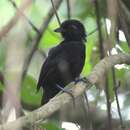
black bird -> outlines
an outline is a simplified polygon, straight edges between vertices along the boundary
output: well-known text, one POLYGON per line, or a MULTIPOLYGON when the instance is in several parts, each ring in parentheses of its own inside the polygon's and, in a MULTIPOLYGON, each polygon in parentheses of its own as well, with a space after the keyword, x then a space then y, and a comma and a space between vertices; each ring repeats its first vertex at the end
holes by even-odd
POLYGON ((55 32, 60 32, 64 40, 58 45, 50 50, 48 56, 43 65, 41 69, 39 80, 37 86, 37 90, 41 89, 40 88, 41 86, 44 90, 44 92, 41 103, 42 105, 46 103, 60 91, 60 87, 61 89, 63 88, 68 84, 78 78, 81 72, 85 62, 85 48, 86 34, 85 29, 83 25, 80 21, 76 20, 67 20, 63 22, 60 27, 55 30, 55 32))

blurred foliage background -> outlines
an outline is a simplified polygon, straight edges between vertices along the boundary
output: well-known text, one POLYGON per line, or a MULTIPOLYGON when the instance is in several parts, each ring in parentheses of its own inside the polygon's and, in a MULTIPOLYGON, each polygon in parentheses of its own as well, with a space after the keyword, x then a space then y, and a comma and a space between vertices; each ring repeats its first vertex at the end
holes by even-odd
MULTIPOLYGON (((93 120, 93 130, 102 130, 106 128, 107 111, 105 94, 104 89, 105 88, 104 84, 100 82, 99 87, 94 86, 86 92, 88 97, 90 112, 86 114, 84 103, 84 101, 81 102, 81 98, 77 99, 78 108, 74 110, 73 106, 69 105, 60 112, 55 113, 50 120, 50 123, 40 125, 48 130, 61 130, 61 122, 65 121, 77 123, 81 126, 82 130, 90 129, 90 125, 93 120)), ((22 107, 26 112, 38 108, 40 105, 42 91, 36 93, 36 86, 41 66, 45 60, 45 56, 51 47, 55 46, 62 41, 62 37, 52 31, 58 26, 58 23, 55 16, 54 16, 48 26, 44 34, 41 38, 38 47, 35 52, 32 58, 29 68, 25 77, 21 83, 21 91, 20 89, 21 97, 21 101, 22 107)), ((100 57, 101 53, 98 33, 96 16, 97 14, 95 7, 94 0, 70 0, 71 14, 71 18, 75 19, 79 19, 84 25, 86 29, 88 35, 86 45, 86 59, 83 71, 82 72, 82 76, 87 76, 91 72, 93 67, 100 61, 100 57), (94 29, 95 31, 90 35, 89 35, 94 29)), ((5 72, 5 67, 8 47, 9 43, 12 34, 17 37, 22 37, 24 32, 26 35, 26 39, 22 40, 25 47, 24 55, 28 54, 29 50, 32 45, 32 41, 37 34, 35 30, 31 27, 27 20, 22 16, 15 25, 11 29, 7 34, 0 39, 0 72, 3 76, 5 72)), ((130 67, 124 64, 115 66, 116 82, 120 82, 120 86, 117 91, 123 120, 129 127, 130 123, 130 103, 129 99, 130 95, 130 79, 129 81, 130 73, 130 67)), ((104 49, 109 51, 109 46, 112 46, 111 49, 112 54, 116 54, 120 52, 126 53, 130 53, 129 45, 124 35, 123 30, 119 25, 118 28, 119 31, 118 34, 119 39, 115 41, 114 45, 108 45, 107 39, 107 35, 110 34, 105 31, 109 32, 109 28, 110 20, 108 16, 107 9, 107 0, 98 0, 98 3, 100 15, 99 19, 102 32, 103 42, 104 49)), ((38 28, 42 25, 49 11, 52 6, 50 0, 32 0, 30 5, 28 6, 26 10, 21 10, 32 23, 38 28)), ((15 15, 17 11, 13 6, 9 0, 0 0, 0 31, 8 24, 15 15)), ((108 76, 109 91, 111 103, 111 110, 114 127, 116 128, 119 118, 115 98, 113 90, 113 78, 111 70, 108 76)), ((62 3, 58 11, 59 16, 62 22, 67 19, 67 9, 66 0, 62 0, 62 3)), ((122 0, 129 12, 130 9, 130 0, 122 0)), ((0 99, 5 89, 5 85, 2 83, 0 83, 0 99)), ((24 0, 14 0, 19 9, 22 4, 24 0)), ((127 21, 127 27, 129 27, 129 21, 127 21)), ((22 42, 17 41, 17 45, 18 44, 22 42)), ((106 79, 101 79, 102 82, 106 79)), ((122 24, 120 22, 117 24, 122 24)), ((106 50, 106 55, 108 53, 106 50)), ((118 123, 118 128, 120 125, 118 123)), ((72 128, 68 130, 73 130, 72 128)))

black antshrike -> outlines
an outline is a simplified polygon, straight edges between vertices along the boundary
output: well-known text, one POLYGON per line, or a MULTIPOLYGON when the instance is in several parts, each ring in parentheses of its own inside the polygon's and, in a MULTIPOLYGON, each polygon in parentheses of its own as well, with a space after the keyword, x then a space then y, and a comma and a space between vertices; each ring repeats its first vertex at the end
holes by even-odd
POLYGON ((68 84, 78 78, 81 72, 84 65, 85 59, 85 46, 84 44, 86 36, 85 30, 83 24, 77 20, 67 20, 61 24, 60 28, 58 28, 54 31, 61 33, 61 34, 64 39, 59 45, 55 47, 50 50, 48 56, 43 65, 41 69, 39 80, 37 86, 37 90, 39 90, 41 86, 44 90, 44 93, 42 99, 41 104, 45 104, 46 103, 60 91, 58 86, 61 86, 59 87, 63 88, 68 84))

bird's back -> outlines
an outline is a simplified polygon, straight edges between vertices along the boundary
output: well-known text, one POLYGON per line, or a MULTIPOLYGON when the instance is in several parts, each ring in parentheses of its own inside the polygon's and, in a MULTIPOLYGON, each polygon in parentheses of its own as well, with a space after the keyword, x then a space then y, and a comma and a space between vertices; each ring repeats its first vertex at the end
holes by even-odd
POLYGON ((49 101, 49 99, 53 97, 60 91, 56 86, 56 84, 61 85, 59 86, 64 87, 69 83, 76 79, 75 78, 79 76, 82 70, 85 60, 85 45, 79 41, 72 41, 66 42, 68 41, 63 41, 61 44, 51 49, 48 55, 48 57, 42 67, 41 70, 40 76, 37 87, 39 89, 42 85, 42 87, 44 90, 44 95, 42 100, 42 104, 43 104, 49 101))

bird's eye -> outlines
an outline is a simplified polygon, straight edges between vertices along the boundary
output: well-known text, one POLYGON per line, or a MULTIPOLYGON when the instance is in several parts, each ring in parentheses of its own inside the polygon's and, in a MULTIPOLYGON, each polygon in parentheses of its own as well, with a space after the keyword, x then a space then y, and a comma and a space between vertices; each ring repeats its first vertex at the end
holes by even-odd
POLYGON ((77 30, 77 26, 73 25, 71 25, 71 28, 75 29, 76 30, 77 30))

